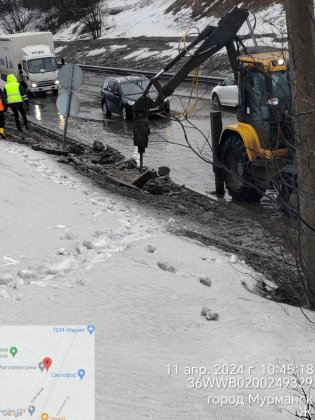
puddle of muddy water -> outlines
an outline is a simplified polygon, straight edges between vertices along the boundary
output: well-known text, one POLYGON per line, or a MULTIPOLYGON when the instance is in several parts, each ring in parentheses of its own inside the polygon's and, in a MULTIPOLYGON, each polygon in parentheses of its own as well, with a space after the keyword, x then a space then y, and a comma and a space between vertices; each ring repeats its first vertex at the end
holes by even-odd
MULTIPOLYGON (((150 119, 151 134, 148 147, 144 156, 145 165, 155 168, 162 166, 169 166, 171 170, 171 175, 175 182, 203 192, 214 190, 214 182, 212 166, 198 157, 188 146, 184 134, 184 130, 192 147, 206 159, 212 160, 212 154, 208 143, 210 136, 210 117, 211 101, 203 99, 196 106, 196 112, 189 119, 190 125, 187 120, 180 123, 168 119, 158 118, 150 119)), ((78 119, 69 119, 68 132, 70 136, 91 144, 96 140, 100 140, 109 145, 115 147, 127 157, 140 158, 133 143, 133 127, 132 122, 124 122, 120 116, 114 115, 110 118, 105 118, 97 105, 97 101, 91 103, 83 101, 78 119)), ((64 124, 64 117, 56 112, 55 98, 48 94, 46 98, 33 98, 29 113, 34 119, 62 132, 64 124)), ((181 117, 179 113, 188 103, 188 99, 174 96, 171 103, 177 119, 181 117)), ((226 123, 230 123, 236 116, 224 111, 223 116, 226 123)))

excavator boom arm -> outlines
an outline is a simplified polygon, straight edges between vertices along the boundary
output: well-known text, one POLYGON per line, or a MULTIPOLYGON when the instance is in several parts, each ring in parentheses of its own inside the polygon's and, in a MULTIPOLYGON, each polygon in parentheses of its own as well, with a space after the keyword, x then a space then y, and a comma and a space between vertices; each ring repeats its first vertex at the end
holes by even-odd
POLYGON ((142 161, 142 156, 148 144, 149 127, 148 120, 148 106, 147 95, 152 85, 157 89, 158 95, 155 101, 156 104, 163 103, 168 96, 172 95, 175 90, 192 70, 201 64, 221 49, 226 47, 231 65, 235 76, 238 70, 237 52, 234 43, 237 38, 238 31, 247 19, 249 14, 248 10, 235 7, 222 18, 216 27, 208 25, 195 39, 155 76, 153 76, 143 94, 135 103, 133 108, 134 130, 134 143, 138 148, 142 161), (180 69, 162 86, 158 79, 164 72, 169 70, 176 64, 195 47, 200 43, 201 44, 189 57, 180 69))
MULTIPOLYGON (((171 95, 189 73, 195 68, 201 64, 220 50, 225 47, 229 50, 235 48, 233 42, 237 36, 237 33, 248 17, 248 11, 245 9, 240 9, 235 7, 231 12, 224 16, 217 27, 211 31, 204 41, 196 51, 167 83, 163 87, 164 98, 171 95)), ((228 54, 233 72, 237 65, 237 60, 234 54, 228 54)))

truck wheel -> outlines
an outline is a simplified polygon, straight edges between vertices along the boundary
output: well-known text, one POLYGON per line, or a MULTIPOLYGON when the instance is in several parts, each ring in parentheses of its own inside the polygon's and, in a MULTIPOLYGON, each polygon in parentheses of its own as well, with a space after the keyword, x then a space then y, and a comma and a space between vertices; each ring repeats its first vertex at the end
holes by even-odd
POLYGON ((231 137, 227 138, 223 145, 222 152, 222 160, 225 167, 225 172, 224 176, 227 190, 234 201, 253 202, 259 203, 265 192, 265 190, 257 186, 253 177, 244 145, 241 139, 236 135, 232 135, 231 137))
POLYGON ((102 107, 103 114, 106 116, 111 116, 111 111, 109 110, 105 100, 102 103, 101 107, 102 107))
POLYGON ((52 90, 53 95, 56 96, 58 95, 58 89, 54 89, 56 90, 52 90))

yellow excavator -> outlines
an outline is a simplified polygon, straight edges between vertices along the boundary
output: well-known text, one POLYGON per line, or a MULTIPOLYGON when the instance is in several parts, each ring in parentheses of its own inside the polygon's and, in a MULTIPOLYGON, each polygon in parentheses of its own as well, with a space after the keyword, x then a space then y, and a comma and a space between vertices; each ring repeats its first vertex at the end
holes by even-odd
POLYGON ((143 153, 148 145, 149 127, 148 113, 153 101, 146 96, 153 84, 159 93, 154 104, 162 104, 174 91, 190 72, 222 48, 226 48, 232 69, 239 88, 239 103, 236 123, 224 127, 220 132, 213 151, 214 157, 214 168, 217 178, 221 180, 221 187, 217 189, 218 194, 223 194, 225 185, 232 198, 238 200, 259 202, 266 190, 273 184, 280 191, 288 191, 294 188, 294 170, 292 153, 293 135, 290 116, 291 104, 290 84, 287 75, 287 57, 285 52, 281 51, 247 54, 243 41, 237 34, 241 27, 248 19, 249 13, 247 9, 235 7, 223 17, 217 26, 207 26, 186 48, 155 76, 151 80, 142 97, 137 100, 133 108, 134 131, 134 142, 140 154, 140 167, 143 162, 143 153), (158 78, 186 56, 187 60, 179 70, 162 87, 158 78), (246 53, 239 53, 243 47, 246 53))
POLYGON ((223 165, 224 169, 222 176, 229 194, 236 200, 259 201, 264 193, 272 184, 283 193, 293 182, 292 150, 292 146, 294 142, 290 113, 291 113, 291 95, 287 72, 287 57, 283 51, 251 54, 239 56, 239 71, 238 75, 239 93, 239 105, 237 114, 238 122, 224 127, 220 136, 217 152, 218 161, 223 165))

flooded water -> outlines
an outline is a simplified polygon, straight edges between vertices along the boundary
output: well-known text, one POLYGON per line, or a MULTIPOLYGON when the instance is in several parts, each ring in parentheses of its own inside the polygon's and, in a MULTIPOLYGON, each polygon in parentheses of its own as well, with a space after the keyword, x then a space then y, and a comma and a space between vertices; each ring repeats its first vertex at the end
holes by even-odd
MULTIPOLYGON (((177 90, 171 100, 171 109, 175 114, 175 118, 182 122, 157 117, 150 119, 150 127, 151 131, 149 144, 144 156, 144 164, 156 169, 160 166, 170 166, 172 180, 204 193, 214 190, 214 180, 212 166, 206 161, 212 158, 210 146, 210 112, 213 108, 210 98, 211 87, 200 86, 199 93, 199 99, 197 103, 192 99, 189 103, 190 85, 186 83, 177 90), (188 119, 183 121, 182 115, 185 110, 191 115, 188 119)), ((100 107, 100 92, 104 75, 86 72, 84 83, 77 92, 81 102, 80 112, 76 118, 69 119, 68 130, 68 135, 91 145, 95 140, 99 140, 120 150, 127 158, 132 157, 138 160, 137 148, 133 144, 133 126, 132 122, 122 120, 120 116, 113 115, 109 118, 105 118, 100 107)), ((64 126, 64 117, 57 112, 56 105, 56 98, 49 94, 47 96, 31 98, 31 103, 28 113, 36 121, 43 125, 56 130, 62 133, 64 126)), ((222 112, 223 124, 235 122, 236 118, 235 111, 225 108, 222 112)))

